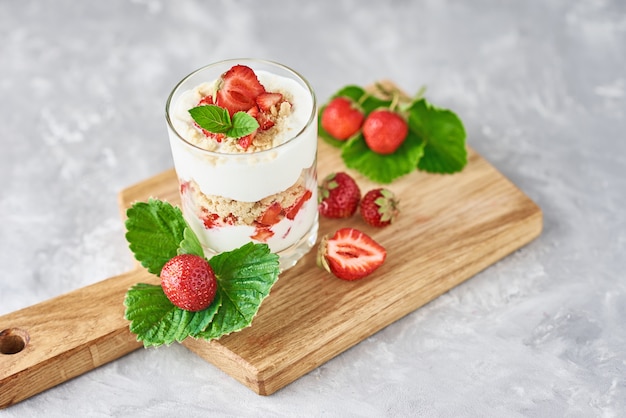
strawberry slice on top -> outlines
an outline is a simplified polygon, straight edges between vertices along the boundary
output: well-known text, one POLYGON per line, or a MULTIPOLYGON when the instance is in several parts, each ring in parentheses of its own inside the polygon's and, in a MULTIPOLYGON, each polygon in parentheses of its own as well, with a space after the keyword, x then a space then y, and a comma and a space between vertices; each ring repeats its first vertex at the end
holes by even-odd
POLYGON ((239 111, 247 111, 256 105, 256 98, 266 91, 251 68, 243 65, 235 65, 223 74, 222 74, 215 100, 216 104, 228 110, 230 116, 239 111))
POLYGON ((270 112, 272 107, 272 106, 276 106, 283 101, 283 96, 281 93, 271 92, 265 92, 261 94, 256 98, 256 103, 261 111, 266 112, 270 112))

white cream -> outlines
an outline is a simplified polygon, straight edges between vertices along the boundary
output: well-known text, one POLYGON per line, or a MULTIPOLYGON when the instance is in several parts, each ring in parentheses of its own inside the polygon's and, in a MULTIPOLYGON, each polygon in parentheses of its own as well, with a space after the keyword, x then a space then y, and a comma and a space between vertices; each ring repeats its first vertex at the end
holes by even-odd
MULTIPOLYGON (((202 97, 214 93, 216 82, 212 81, 199 84, 194 88, 178 95, 169 112, 172 126, 168 125, 172 153, 179 181, 184 182, 195 182, 199 190, 206 196, 217 196, 242 202, 257 202, 265 198, 285 191, 299 181, 301 175, 306 172, 305 188, 311 192, 311 196, 302 206, 292 221, 285 217, 269 228, 274 235, 262 241, 268 244, 273 252, 283 251, 299 243, 306 236, 316 236, 316 230, 311 234, 311 229, 317 225, 317 184, 315 176, 317 141, 317 118, 313 98, 310 92, 294 80, 264 71, 255 71, 262 85, 270 92, 281 92, 291 103, 291 112, 285 118, 273 139, 273 148, 260 152, 220 153, 220 144, 212 138, 207 138, 196 128, 188 110, 196 106, 202 97)), ((207 228, 198 214, 202 212, 198 207, 184 207, 193 203, 183 200, 183 211, 187 220, 205 248, 218 253, 231 250, 251 241, 258 232, 256 226, 238 225, 224 225, 207 228)))
MULTIPOLYGON (((315 160, 317 143, 317 122, 310 93, 293 80, 262 71, 258 71, 257 76, 267 91, 290 91, 292 111, 282 130, 277 133, 274 140, 275 148, 255 153, 219 154, 219 144, 211 139, 216 144, 214 152, 208 152, 180 140, 174 132, 170 132, 172 153, 177 173, 180 179, 195 180, 204 194, 221 196, 241 201, 254 202, 272 194, 281 192, 296 182, 302 170, 312 166, 315 160), (303 131, 313 113, 315 120, 303 131)), ((181 136, 185 138, 199 134, 187 110, 194 107, 200 99, 200 95, 192 92, 184 92, 174 106, 174 110, 171 114, 173 124, 181 136)))
MULTIPOLYGON (((205 229, 202 220, 195 216, 193 210, 182 208, 189 213, 187 220, 191 227, 195 231, 203 248, 208 248, 217 253, 228 251, 241 246, 251 241, 251 237, 256 233, 256 228, 252 226, 238 225, 227 225, 205 229)), ((290 220, 286 217, 276 224, 270 227, 274 235, 265 241, 269 246, 272 252, 277 252, 288 248, 295 244, 311 229, 318 213, 317 196, 315 192, 313 196, 304 204, 294 219, 290 220)))

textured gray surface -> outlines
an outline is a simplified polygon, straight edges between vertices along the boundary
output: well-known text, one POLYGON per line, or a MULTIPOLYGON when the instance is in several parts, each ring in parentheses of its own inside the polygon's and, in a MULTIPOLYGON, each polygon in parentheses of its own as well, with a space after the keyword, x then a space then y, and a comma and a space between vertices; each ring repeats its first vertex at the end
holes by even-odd
POLYGON ((539 239, 414 313, 393 324, 270 397, 260 397, 180 346, 138 351, 1 412, 2 417, 45 416, 165 416, 184 412, 191 416, 532 416, 610 417, 626 415, 626 261, 626 4, 622 1, 397 1, 269 2, 218 2, 145 0, 104 2, 0 0, 0 315, 129 270, 133 263, 125 243, 116 200, 117 191, 172 166, 164 119, 164 102, 172 86, 189 71, 216 60, 246 56, 274 59, 298 70, 308 78, 322 102, 345 83, 367 84, 384 77, 412 93, 427 84, 427 97, 435 104, 455 110, 466 123, 469 144, 536 201, 544 210, 545 228, 539 239))

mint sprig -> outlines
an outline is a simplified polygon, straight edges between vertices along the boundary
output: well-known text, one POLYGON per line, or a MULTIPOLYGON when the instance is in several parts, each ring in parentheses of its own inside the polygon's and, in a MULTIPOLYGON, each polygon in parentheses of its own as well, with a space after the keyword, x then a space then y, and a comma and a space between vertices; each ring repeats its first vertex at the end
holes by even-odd
MULTIPOLYGON (((318 121, 318 131, 321 138, 331 145, 341 149, 341 155, 346 167, 354 169, 375 182, 388 183, 417 169, 431 173, 454 173, 462 170, 467 163, 466 146, 466 133, 460 118, 450 110, 437 107, 429 103, 423 96, 423 90, 419 91, 414 98, 399 97, 399 102, 396 109, 394 98, 398 99, 399 92, 377 85, 377 91, 370 93, 358 86, 348 85, 337 91, 330 99, 341 96, 348 97, 357 102, 366 115, 379 108, 392 108, 404 115, 408 123, 409 132, 405 141, 393 154, 383 155, 370 151, 360 131, 347 141, 340 141, 335 139, 323 129, 322 124, 318 121)), ((324 105, 320 110, 319 121, 324 110, 324 105)))
POLYGON ((247 135, 259 128, 259 124, 255 118, 245 112, 237 112, 233 114, 232 118, 226 109, 216 105, 201 105, 188 110, 195 122, 202 128, 213 133, 221 133, 232 138, 239 138, 247 135))
MULTIPOLYGON (((267 244, 255 244, 251 242, 235 250, 217 255, 208 260, 216 276, 218 287, 216 297, 207 309, 197 312, 186 311, 173 305, 164 293, 160 285, 139 283, 128 290, 124 302, 126 307, 125 318, 131 321, 130 329, 146 347, 179 342, 188 337, 208 339, 214 339, 242 329, 250 325, 264 299, 269 293, 279 274, 279 263, 277 254, 271 253, 267 244)), ((204 252, 197 237, 185 221, 179 209, 164 201, 151 199, 146 202, 136 202, 127 212, 127 239, 136 259, 152 273, 159 275, 164 264, 176 254, 189 253, 204 257, 204 252)))

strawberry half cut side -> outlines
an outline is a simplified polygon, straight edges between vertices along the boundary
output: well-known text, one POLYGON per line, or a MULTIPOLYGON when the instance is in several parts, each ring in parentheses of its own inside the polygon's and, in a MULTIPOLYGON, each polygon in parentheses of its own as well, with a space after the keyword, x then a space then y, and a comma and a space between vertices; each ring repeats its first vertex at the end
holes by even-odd
POLYGON ((362 232, 353 228, 341 228, 331 237, 326 236, 322 239, 318 248, 318 265, 331 273, 341 279, 350 281, 360 279, 370 274, 383 264, 386 258, 386 250, 379 244, 370 237, 362 232))
POLYGON ((216 104, 228 110, 230 116, 239 111, 247 111, 256 105, 256 98, 261 94, 265 92, 265 88, 261 84, 253 70, 249 67, 242 65, 235 65, 221 76, 221 80, 220 85, 216 94, 216 104))

